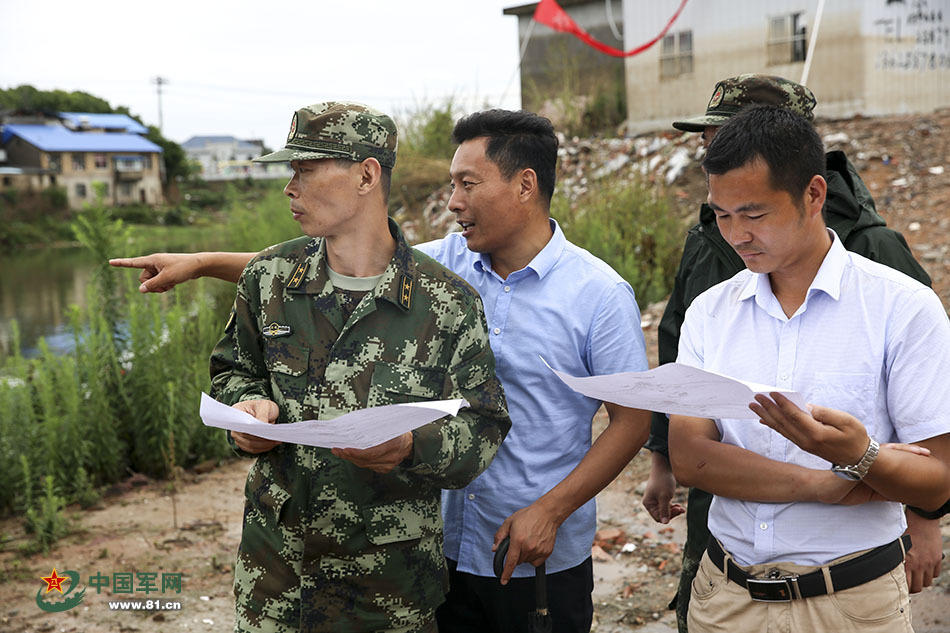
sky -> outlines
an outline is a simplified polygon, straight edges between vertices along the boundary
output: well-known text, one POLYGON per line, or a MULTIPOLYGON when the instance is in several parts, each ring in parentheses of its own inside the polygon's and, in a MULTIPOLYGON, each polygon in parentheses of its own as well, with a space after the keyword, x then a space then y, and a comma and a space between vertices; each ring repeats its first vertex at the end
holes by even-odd
POLYGON ((29 84, 40 90, 82 90, 107 100, 113 107, 125 105, 147 124, 160 124, 155 77, 162 77, 162 125, 164 136, 180 143, 195 135, 231 135, 241 138, 262 138, 270 148, 283 146, 293 111, 308 104, 335 99, 357 100, 399 117, 450 98, 466 113, 487 106, 519 108, 517 17, 502 15, 502 8, 526 3, 516 0, 367 0, 288 2, 281 0, 193 0, 131 1, 0 0, 0 89, 29 84))

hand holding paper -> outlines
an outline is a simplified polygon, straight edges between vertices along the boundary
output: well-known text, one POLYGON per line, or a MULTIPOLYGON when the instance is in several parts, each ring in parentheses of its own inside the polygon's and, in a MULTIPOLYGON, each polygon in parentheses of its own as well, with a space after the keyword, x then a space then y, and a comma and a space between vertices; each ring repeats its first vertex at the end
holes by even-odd
POLYGON ((381 444, 443 417, 456 415, 459 409, 468 405, 464 399, 419 402, 381 406, 354 411, 332 420, 311 420, 286 424, 267 424, 242 411, 223 404, 203 393, 201 398, 200 415, 205 425, 234 431, 272 440, 329 448, 346 448, 367 449, 381 444))
MULTIPOLYGON (((277 404, 270 400, 261 399, 243 401, 234 405, 235 409, 242 411, 261 421, 271 424, 275 422, 279 414, 277 404)), ((232 437, 237 447, 242 451, 253 454, 259 454, 270 450, 282 442, 276 441, 232 430, 232 437)))

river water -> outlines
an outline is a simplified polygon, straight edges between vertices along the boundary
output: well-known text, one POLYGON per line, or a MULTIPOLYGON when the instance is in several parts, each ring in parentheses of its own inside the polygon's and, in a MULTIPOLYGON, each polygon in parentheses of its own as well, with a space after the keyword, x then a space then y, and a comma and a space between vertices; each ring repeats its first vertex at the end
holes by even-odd
POLYGON ((0 357, 9 354, 12 348, 12 321, 16 319, 20 332, 20 345, 25 356, 35 356, 38 352, 36 346, 39 338, 44 337, 52 350, 62 354, 73 348, 73 336, 68 323, 68 310, 70 305, 85 306, 87 288, 91 281, 97 263, 91 254, 80 248, 56 248, 20 251, 13 255, 0 255, 0 357))

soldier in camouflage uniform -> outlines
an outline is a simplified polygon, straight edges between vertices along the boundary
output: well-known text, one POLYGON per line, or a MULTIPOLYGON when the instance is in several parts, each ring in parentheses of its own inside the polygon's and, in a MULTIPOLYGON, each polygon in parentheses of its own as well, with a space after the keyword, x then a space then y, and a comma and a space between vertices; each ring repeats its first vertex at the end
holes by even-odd
POLYGON ((285 148, 256 160, 290 162, 295 174, 284 190, 307 236, 268 248, 250 262, 240 278, 233 313, 211 359, 213 397, 268 422, 284 423, 310 419, 331 419, 356 409, 395 403, 465 397, 468 408, 371 449, 326 449, 274 442, 234 432, 229 439, 241 452, 258 455, 247 477, 243 534, 235 570, 236 632, 293 631, 435 631, 433 613, 447 589, 439 489, 464 487, 487 467, 510 427, 502 388, 496 377, 480 299, 468 284, 430 258, 410 248, 386 210, 390 170, 395 163, 396 129, 390 117, 357 104, 330 102, 297 110, 285 148))
MULTIPOLYGON (((826 154, 828 194, 823 211, 827 226, 836 232, 847 249, 896 269, 928 285, 931 279, 915 260, 902 235, 886 227, 884 219, 877 213, 871 195, 852 164, 840 150, 826 154)), ((713 210, 704 203, 700 208, 699 222, 689 230, 674 287, 658 329, 660 364, 676 361, 680 329, 689 304, 706 290, 745 269, 744 263, 719 232, 713 210)), ((816 99, 807 87, 776 76, 745 74, 717 82, 704 115, 672 123, 675 128, 683 131, 702 133, 704 144, 708 145, 718 128, 744 107, 755 104, 779 105, 812 120, 816 99)), ((686 619, 692 583, 710 536, 706 520, 713 495, 697 488, 690 488, 687 505, 687 535, 678 592, 669 606, 676 609, 680 633, 687 633, 686 619)), ((670 465, 667 440, 668 420, 664 414, 654 413, 648 447, 652 452, 652 467, 643 502, 655 520, 665 523, 684 511, 680 505, 670 503, 675 485, 670 465)), ((923 583, 929 584, 929 571, 925 581, 919 566, 940 569, 940 552, 936 551, 928 561, 913 559, 924 554, 919 550, 914 553, 908 552, 907 567, 909 577, 916 569, 921 578, 908 580, 912 590, 919 591, 923 583)), ((921 510, 919 515, 909 511, 908 519, 915 542, 925 543, 924 531, 939 533, 938 521, 922 518, 927 514, 921 510)))

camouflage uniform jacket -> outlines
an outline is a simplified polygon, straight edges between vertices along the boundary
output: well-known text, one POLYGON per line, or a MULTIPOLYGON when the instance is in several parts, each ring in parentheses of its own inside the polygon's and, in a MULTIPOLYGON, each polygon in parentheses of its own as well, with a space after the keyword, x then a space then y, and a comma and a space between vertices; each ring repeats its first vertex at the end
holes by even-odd
POLYGON ((243 532, 235 574, 238 619, 252 622, 264 615, 300 631, 374 631, 411 625, 442 602, 447 583, 441 535, 440 489, 464 487, 487 467, 510 427, 502 387, 497 381, 480 298, 468 284, 427 256, 410 248, 393 222, 389 226, 397 242, 394 256, 375 289, 366 294, 345 323, 327 274, 324 240, 302 237, 267 249, 250 262, 239 282, 233 315, 211 358, 213 397, 228 404, 254 399, 271 399, 279 405, 278 423, 333 418, 356 409, 402 402, 463 397, 471 404, 457 414, 414 430, 413 454, 388 474, 379 474, 333 456, 329 450, 286 443, 258 456, 248 473, 243 532))

